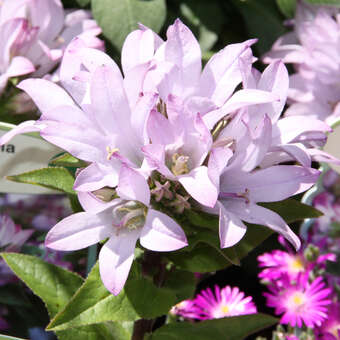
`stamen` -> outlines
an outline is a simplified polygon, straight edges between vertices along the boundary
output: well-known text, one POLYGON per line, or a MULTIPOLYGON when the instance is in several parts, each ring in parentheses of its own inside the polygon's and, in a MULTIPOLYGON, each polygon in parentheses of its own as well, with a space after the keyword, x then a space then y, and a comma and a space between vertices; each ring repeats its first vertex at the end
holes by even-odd
POLYGON ((174 155, 173 153, 172 160, 171 169, 172 173, 176 176, 189 173, 188 165, 189 157, 187 156, 181 155, 177 153, 175 153, 174 155))
POLYGON ((145 206, 139 202, 135 201, 125 201, 113 208, 112 213, 114 218, 114 222, 112 224, 116 231, 117 236, 121 230, 135 230, 144 226, 147 210, 146 206, 145 206))
POLYGON ((247 204, 251 203, 250 202, 250 200, 248 196, 249 194, 249 190, 247 187, 243 193, 232 193, 222 192, 219 194, 219 198, 221 199, 234 198, 244 198, 247 204))
POLYGON ((165 103, 160 99, 159 103, 156 105, 157 109, 157 111, 163 115, 167 118, 167 110, 166 103, 165 103))
POLYGON ((112 148, 109 146, 106 147, 107 155, 107 160, 111 160, 112 156, 117 152, 120 150, 117 148, 110 149, 112 148))

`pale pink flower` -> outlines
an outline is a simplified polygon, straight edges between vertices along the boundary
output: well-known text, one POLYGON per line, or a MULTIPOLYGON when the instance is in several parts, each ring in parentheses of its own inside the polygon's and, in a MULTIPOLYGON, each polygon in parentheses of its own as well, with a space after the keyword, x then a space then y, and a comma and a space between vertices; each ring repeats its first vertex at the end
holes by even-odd
MULTIPOLYGON (((22 246, 29 238, 33 234, 34 230, 28 229, 23 230, 19 225, 16 225, 10 217, 6 215, 2 215, 0 218, 0 251, 11 252, 19 252, 22 246)), ((4 261, 5 260, 0 259, 0 286, 6 284, 16 279, 13 273, 4 261)))
POLYGON ((19 251, 21 247, 32 234, 35 230, 29 229, 22 230, 20 226, 15 224, 12 219, 8 216, 2 215, 0 219, 0 249, 7 251, 19 251))
POLYGON ((4 91, 8 78, 20 76, 33 72, 35 76, 40 77, 49 72, 60 60, 66 46, 74 36, 79 36, 87 43, 89 47, 102 48, 104 43, 96 37, 102 31, 91 18, 88 12, 81 10, 64 13, 63 7, 60 0, 5 0, 1 2, 0 11, 0 33, 2 44, 2 53, 0 57, 0 93, 4 91))
MULTIPOLYGON (((106 288, 115 295, 119 293, 125 284, 134 256, 135 245, 138 239, 144 248, 155 251, 171 251, 179 249, 187 245, 186 237, 182 229, 175 221, 165 214, 148 207, 150 196, 146 187, 144 191, 130 192, 130 194, 136 196, 130 200, 115 199, 96 211, 92 210, 74 214, 66 218, 53 227, 46 237, 45 245, 52 249, 65 251, 82 249, 107 238, 110 238, 102 247, 99 254, 99 267, 101 277, 106 288)), ((128 182, 132 169, 125 168, 124 179, 128 182)))
POLYGON ((339 117, 340 113, 340 108, 338 104, 340 100, 339 90, 340 60, 338 54, 338 48, 340 41, 340 31, 339 10, 334 7, 320 6, 310 5, 302 1, 298 1, 294 26, 294 31, 286 34, 278 39, 273 46, 271 51, 266 54, 264 58, 264 62, 270 62, 274 59, 281 59, 286 63, 293 63, 297 72, 290 77, 289 99, 292 105, 287 109, 286 116, 305 115, 331 123, 339 117))

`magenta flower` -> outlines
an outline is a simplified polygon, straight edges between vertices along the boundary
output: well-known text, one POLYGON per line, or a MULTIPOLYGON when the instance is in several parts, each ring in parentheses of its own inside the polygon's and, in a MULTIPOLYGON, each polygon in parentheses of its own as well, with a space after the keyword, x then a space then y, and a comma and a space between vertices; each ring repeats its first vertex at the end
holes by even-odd
POLYGON ((275 250, 270 253, 265 253, 258 257, 259 267, 266 267, 259 274, 260 278, 265 280, 274 281, 281 278, 283 275, 287 275, 292 280, 296 279, 297 276, 301 273, 307 273, 308 264, 304 257, 300 254, 293 254, 283 251, 279 250, 275 250))
POLYGON ((0 58, 0 93, 3 92, 9 78, 23 75, 34 72, 34 75, 40 77, 44 75, 52 69, 62 57, 63 51, 72 38, 79 35, 87 43, 89 47, 102 48, 104 43, 96 37, 102 31, 90 17, 89 13, 82 10, 71 12, 65 15, 62 4, 59 0, 34 0, 20 1, 4 0, 1 5, 0 12, 0 34, 2 38, 2 54, 0 58))
POLYGON ((171 314, 180 316, 184 318, 191 319, 198 319, 199 317, 198 310, 196 306, 195 305, 195 300, 184 300, 172 307, 170 311, 171 314))
POLYGON ((209 288, 203 290, 195 297, 194 302, 195 311, 197 319, 205 320, 206 319, 213 319, 234 316, 249 314, 257 314, 257 309, 250 296, 246 297, 244 293, 240 291, 238 287, 233 287, 227 286, 221 289, 216 284, 213 291, 209 288))
POLYGON ((340 306, 339 302, 335 302, 337 303, 332 303, 328 308, 328 318, 322 323, 321 327, 319 327, 315 330, 317 334, 317 339, 320 340, 339 340, 340 338, 340 306))
POLYGON ((268 286, 270 293, 266 293, 262 294, 267 298, 267 305, 274 308, 277 315, 283 314, 280 321, 281 324, 288 324, 293 327, 298 326, 300 329, 304 323, 307 327, 314 328, 315 326, 319 326, 327 319, 327 307, 331 302, 330 298, 331 290, 330 288, 325 288, 325 284, 322 280, 322 277, 317 277, 313 282, 309 283, 307 277, 300 274, 295 285, 286 277, 283 287, 278 287, 271 285, 268 286))
POLYGON ((259 278, 266 280, 273 284, 280 286, 282 283, 281 279, 288 277, 290 281, 295 281, 301 275, 309 275, 310 271, 314 270, 325 269, 326 267, 326 261, 336 261, 336 255, 332 253, 328 253, 319 255, 315 255, 313 260, 308 260, 305 256, 305 252, 308 247, 304 246, 296 253, 292 250, 282 237, 279 237, 279 242, 286 247, 287 251, 277 250, 273 250, 272 252, 263 254, 258 257, 259 267, 264 268, 259 274, 259 278))

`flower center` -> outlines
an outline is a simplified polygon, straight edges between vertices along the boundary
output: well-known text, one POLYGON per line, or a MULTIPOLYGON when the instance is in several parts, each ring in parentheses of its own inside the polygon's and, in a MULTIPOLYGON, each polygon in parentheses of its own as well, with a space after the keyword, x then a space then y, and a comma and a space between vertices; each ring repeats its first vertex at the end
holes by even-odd
POLYGON ((106 147, 107 155, 107 160, 111 160, 112 156, 117 152, 120 150, 117 148, 112 148, 109 146, 106 147))
POLYGON ((306 301, 305 295, 301 292, 294 292, 290 298, 289 297, 289 302, 290 306, 298 312, 300 312, 302 311, 306 301))
POLYGON ((228 305, 225 305, 221 306, 221 311, 223 315, 228 315, 230 311, 229 307, 228 305))
POLYGON ((189 157, 187 156, 176 153, 171 157, 171 164, 170 168, 172 172, 175 176, 178 176, 183 174, 187 174, 189 171, 188 165, 189 157))
POLYGON ((302 258, 296 257, 291 261, 289 268, 290 267, 291 271, 296 273, 304 271, 304 265, 301 259, 302 258))
POLYGON ((147 211, 147 207, 141 203, 136 201, 126 201, 113 208, 112 212, 113 216, 113 225, 115 228, 122 229, 122 228, 130 230, 135 230, 140 228, 144 226, 147 211))

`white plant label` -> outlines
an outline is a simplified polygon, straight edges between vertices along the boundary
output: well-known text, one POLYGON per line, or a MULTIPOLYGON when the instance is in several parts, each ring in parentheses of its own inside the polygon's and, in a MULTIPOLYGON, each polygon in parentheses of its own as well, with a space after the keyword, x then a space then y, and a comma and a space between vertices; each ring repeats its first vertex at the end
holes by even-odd
MULTIPOLYGON (((36 194, 53 194, 61 192, 35 185, 19 183, 7 180, 5 176, 15 175, 34 170, 46 167, 51 158, 61 152, 60 149, 40 138, 34 137, 27 134, 15 136, 11 141, 4 145, 0 146, 0 192, 5 193, 36 194)), ((4 135, 7 131, 1 130, 4 128, 0 126, 0 136, 4 135)))
MULTIPOLYGON (((329 133, 328 136, 327 142, 323 149, 325 151, 329 153, 333 156, 339 159, 340 159, 340 122, 337 122, 332 125, 333 131, 334 132, 329 133)), ((340 165, 336 165, 333 163, 328 163, 329 166, 338 173, 340 174, 340 165)))

